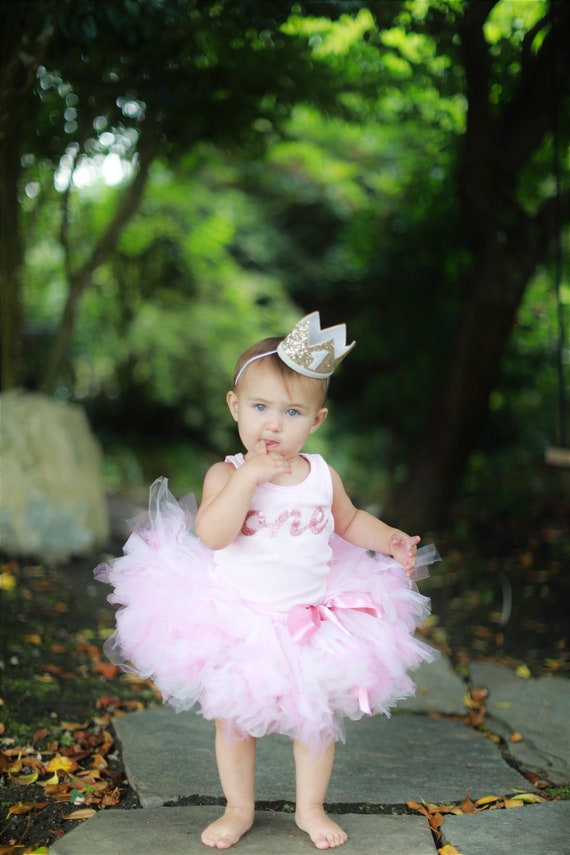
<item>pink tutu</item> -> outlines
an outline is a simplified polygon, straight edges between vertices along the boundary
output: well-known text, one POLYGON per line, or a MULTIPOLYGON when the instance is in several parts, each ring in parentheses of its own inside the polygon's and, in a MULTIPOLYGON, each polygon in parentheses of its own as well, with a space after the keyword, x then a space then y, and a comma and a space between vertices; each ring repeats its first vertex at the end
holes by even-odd
MULTIPOLYGON (((159 479, 151 486, 149 515, 138 523, 124 548, 124 555, 95 569, 96 578, 115 587, 108 601, 119 605, 115 631, 105 644, 106 655, 124 669, 153 680, 165 699, 179 712, 198 704, 205 719, 224 719, 239 733, 260 737, 271 732, 283 733, 317 750, 343 737, 342 720, 379 712, 389 715, 390 707, 416 690, 407 671, 435 658, 436 652, 414 636, 415 629, 429 613, 429 599, 418 592, 415 582, 407 577, 401 565, 389 556, 369 553, 335 536, 327 596, 320 604, 300 604, 287 613, 273 612, 246 600, 214 579, 212 554, 191 531, 197 503, 191 498, 178 503, 168 491, 166 479, 159 479)), ((432 545, 418 550, 417 576, 428 575, 424 568, 440 558, 432 545)))

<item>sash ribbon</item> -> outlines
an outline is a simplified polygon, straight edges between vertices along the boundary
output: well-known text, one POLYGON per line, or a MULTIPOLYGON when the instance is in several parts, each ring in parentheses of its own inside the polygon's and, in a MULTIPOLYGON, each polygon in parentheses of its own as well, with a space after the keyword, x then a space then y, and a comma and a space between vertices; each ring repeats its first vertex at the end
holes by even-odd
POLYGON ((327 620, 331 621, 347 634, 351 634, 343 623, 341 618, 342 612, 346 610, 363 612, 374 617, 381 617, 381 612, 375 605, 370 594, 362 592, 348 592, 328 596, 320 605, 296 605, 289 612, 287 618, 287 626, 294 641, 299 644, 306 644, 319 628, 322 622, 327 620))

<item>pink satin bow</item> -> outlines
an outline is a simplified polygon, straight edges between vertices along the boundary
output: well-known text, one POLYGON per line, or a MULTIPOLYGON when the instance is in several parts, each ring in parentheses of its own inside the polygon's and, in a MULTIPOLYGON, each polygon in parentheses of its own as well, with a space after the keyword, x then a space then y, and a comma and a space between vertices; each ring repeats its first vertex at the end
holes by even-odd
POLYGON ((306 644, 319 628, 322 621, 329 620, 336 624, 342 631, 350 635, 349 631, 343 624, 338 612, 342 610, 353 610, 363 612, 375 617, 380 617, 380 613, 369 594, 360 592, 344 592, 344 593, 327 597, 321 605, 296 605, 289 611, 287 619, 287 626, 294 641, 299 644, 306 644))

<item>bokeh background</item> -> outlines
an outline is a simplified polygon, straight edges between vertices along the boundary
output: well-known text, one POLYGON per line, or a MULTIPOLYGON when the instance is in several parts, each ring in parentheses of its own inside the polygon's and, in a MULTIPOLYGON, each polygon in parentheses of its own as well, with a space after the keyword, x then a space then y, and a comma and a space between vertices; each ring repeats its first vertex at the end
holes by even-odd
MULTIPOLYGON (((198 493, 207 466, 239 447, 224 401, 237 355, 255 339, 285 333, 304 313, 319 309, 324 326, 344 322, 357 345, 330 385, 331 416, 312 444, 338 469, 355 501, 393 522, 437 541, 445 558, 431 591, 440 621, 455 630, 456 646, 522 655, 530 642, 540 666, 566 669, 569 583, 568 321, 569 125, 569 6, 559 0, 399 0, 306 2, 205 0, 49 0, 3 4, 0 61, 0 283, 2 290, 2 398, 29 392, 32 406, 46 398, 85 412, 90 431, 101 449, 104 495, 143 502, 150 481, 166 474, 175 494, 198 493)), ((42 421, 44 441, 35 453, 50 458, 50 426, 42 421)), ((4 521, 16 488, 12 482, 2 494, 4 521)), ((16 452, 3 444, 4 462, 16 452)))

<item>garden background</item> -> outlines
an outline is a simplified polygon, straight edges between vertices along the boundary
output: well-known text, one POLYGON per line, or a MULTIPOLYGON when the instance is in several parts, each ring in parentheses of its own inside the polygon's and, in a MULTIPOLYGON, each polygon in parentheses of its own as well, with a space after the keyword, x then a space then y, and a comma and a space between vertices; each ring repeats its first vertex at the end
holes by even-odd
MULTIPOLYGON (((427 588, 434 601, 433 635, 455 656, 479 654, 527 663, 530 670, 568 672, 569 539, 568 364, 568 265, 570 98, 570 7, 560 0, 243 0, 48 0, 7 3, 0 9, 0 251, 2 394, 22 388, 83 408, 102 450, 108 497, 144 503, 150 481, 166 474, 174 494, 199 493, 207 466, 239 447, 225 401, 237 355, 256 338, 286 333, 300 316, 318 308, 324 326, 344 322, 357 346, 330 383, 330 417, 311 445, 339 471, 355 502, 436 542, 445 560, 427 588)), ((27 637, 41 637, 51 604, 36 626, 25 593, 39 572, 35 565, 9 565, 3 587, 6 614, 28 616, 27 637)), ((79 622, 90 621, 76 581, 60 567, 44 586, 44 602, 68 589, 79 622)), ((18 706, 10 721, 27 718, 18 706)))

